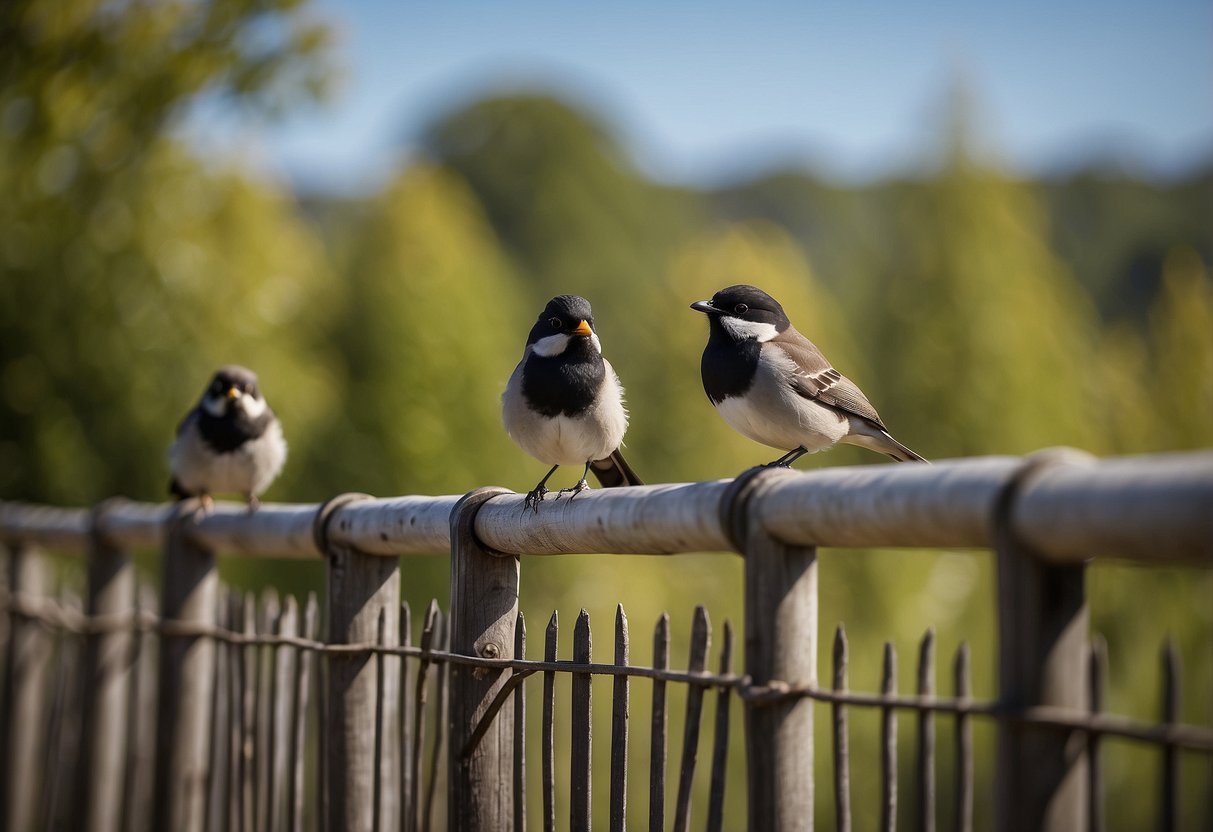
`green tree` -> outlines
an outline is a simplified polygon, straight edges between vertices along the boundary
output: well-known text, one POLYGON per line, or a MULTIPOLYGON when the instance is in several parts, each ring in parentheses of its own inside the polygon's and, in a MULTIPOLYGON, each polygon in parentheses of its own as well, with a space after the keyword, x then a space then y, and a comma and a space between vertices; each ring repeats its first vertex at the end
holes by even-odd
POLYGON ((334 405, 330 436, 319 451, 320 479, 345 490, 356 488, 381 494, 414 493, 460 493, 479 483, 500 482, 520 486, 530 483, 529 460, 512 446, 501 425, 499 398, 537 311, 521 306, 516 280, 473 195, 457 177, 436 168, 415 167, 403 173, 372 202, 364 221, 352 230, 342 259, 349 304, 334 324, 333 353, 342 363, 345 406, 334 405))
MULTIPOLYGON (((61 3, 13 2, 0 6, 0 190, 7 196, 0 204, 0 377, 6 385, 0 417, 0 489, 5 495, 57 501, 90 501, 118 491, 148 498, 164 492, 163 451, 182 412, 192 404, 218 360, 241 360, 263 371, 269 395, 281 409, 296 410, 291 391, 308 392, 313 376, 285 376, 286 356, 303 350, 295 336, 307 333, 315 291, 325 284, 323 258, 294 216, 289 197, 237 174, 211 172, 175 145, 170 135, 192 104, 207 95, 272 106, 320 85, 323 31, 307 22, 295 3, 230 0, 120 5, 72 0, 61 3)), ((313 402, 303 394, 293 418, 306 425, 313 402)))

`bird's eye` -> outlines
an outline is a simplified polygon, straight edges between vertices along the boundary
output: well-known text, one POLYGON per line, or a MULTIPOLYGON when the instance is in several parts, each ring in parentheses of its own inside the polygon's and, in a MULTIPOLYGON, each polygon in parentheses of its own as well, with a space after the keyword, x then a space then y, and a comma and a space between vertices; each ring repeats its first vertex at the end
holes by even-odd
POLYGON ((551 327, 558 330, 562 328, 563 322, 557 317, 551 317, 548 322, 551 327))
POLYGON ((743 303, 738 303, 734 308, 734 312, 738 315, 742 315, 746 313, 749 308, 747 304, 743 303))
POLYGON ((211 392, 217 394, 221 393, 223 390, 223 386, 221 382, 215 381, 211 386, 211 392))

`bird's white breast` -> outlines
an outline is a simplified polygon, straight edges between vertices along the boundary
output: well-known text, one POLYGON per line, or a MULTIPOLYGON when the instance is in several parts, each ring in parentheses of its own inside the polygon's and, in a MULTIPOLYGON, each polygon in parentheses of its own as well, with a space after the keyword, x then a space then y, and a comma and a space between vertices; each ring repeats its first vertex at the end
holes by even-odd
POLYGON ((531 409, 522 393, 523 359, 514 372, 503 395, 503 420, 507 433, 527 453, 547 465, 583 465, 589 461, 605 458, 622 444, 627 425, 627 416, 622 397, 623 391, 616 375, 607 361, 605 380, 594 402, 586 411, 574 416, 545 416, 531 409))
POLYGON ((717 410, 729 425, 748 438, 777 449, 789 451, 802 446, 812 452, 830 447, 847 434, 849 427, 847 418, 834 409, 798 394, 787 381, 798 368, 785 353, 772 345, 762 348, 752 385, 744 395, 728 397, 716 404, 717 410))
POLYGON ((287 455, 287 447, 279 421, 275 418, 261 436, 247 442, 230 452, 218 453, 207 444, 200 434, 195 417, 187 424, 169 450, 170 464, 174 478, 189 493, 261 495, 283 469, 287 455))

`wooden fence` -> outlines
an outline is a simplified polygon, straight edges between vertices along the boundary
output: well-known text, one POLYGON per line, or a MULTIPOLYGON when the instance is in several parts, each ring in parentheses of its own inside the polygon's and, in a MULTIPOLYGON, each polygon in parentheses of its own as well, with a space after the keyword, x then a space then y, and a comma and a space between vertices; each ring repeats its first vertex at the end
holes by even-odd
POLYGON ((990 719, 998 725, 995 815, 999 829, 1102 829, 1101 738, 1118 736, 1159 748, 1163 756, 1159 829, 1176 829, 1180 751, 1213 755, 1213 729, 1178 722, 1178 664, 1165 652, 1166 696, 1160 722, 1143 723, 1103 712, 1103 648, 1089 634, 1083 572, 1092 557, 1213 566, 1213 452, 1096 461, 1070 450, 1026 457, 959 460, 928 466, 870 466, 803 472, 757 469, 734 480, 598 491, 526 511, 521 495, 485 487, 461 497, 337 497, 321 505, 264 505, 255 515, 223 503, 205 517, 188 507, 109 501, 89 511, 0 503, 0 533, 9 553, 0 620, 3 679, 0 719, 0 819, 10 832, 38 829, 428 830, 443 815, 449 830, 591 828, 591 674, 612 676, 609 828, 690 829, 693 778, 705 697, 716 696, 707 829, 722 830, 730 698, 743 700, 749 830, 809 830, 814 823, 813 704, 829 703, 837 829, 851 829, 848 709, 876 709, 881 716, 881 828, 894 828, 898 790, 895 711, 916 713, 915 814, 919 830, 936 828, 935 719, 955 720, 955 826, 969 830, 973 814, 973 720, 990 719), (835 631, 831 683, 818 685, 817 547, 994 548, 998 567, 999 694, 993 702, 972 699, 967 647, 955 655, 950 695, 935 691, 935 646, 930 632, 920 645, 916 691, 897 693, 894 649, 886 644, 880 692, 848 690, 846 636, 835 631), (608 662, 593 662, 588 616, 577 617, 572 660, 556 657, 556 614, 546 627, 542 660, 526 659, 526 629, 518 611, 520 558, 557 554, 672 553, 732 549, 745 557, 744 666, 735 672, 733 635, 726 626, 718 660, 710 670, 708 614, 696 610, 688 667, 671 670, 668 619, 656 626, 653 667, 630 665, 628 620, 619 608, 608 662), (216 552, 326 559, 325 601, 234 594, 217 581, 216 552), (450 551, 449 614, 431 602, 416 640, 401 596, 400 555, 450 551), (627 806, 629 687, 636 678, 652 684, 648 807, 627 806), (526 678, 542 675, 542 818, 525 818, 526 678), (555 816, 555 678, 571 674, 568 824, 555 816), (665 816, 668 684, 688 686, 673 819, 665 816), (87 553, 86 597, 53 593, 46 550, 87 553), (163 578, 158 601, 136 581, 130 552, 160 549, 163 578))

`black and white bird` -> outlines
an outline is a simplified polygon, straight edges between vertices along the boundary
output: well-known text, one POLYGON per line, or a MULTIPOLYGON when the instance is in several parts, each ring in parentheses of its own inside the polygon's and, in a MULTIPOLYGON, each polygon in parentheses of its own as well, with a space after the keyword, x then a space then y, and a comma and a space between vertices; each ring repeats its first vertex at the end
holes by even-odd
POLYGON ((642 484, 619 451, 629 420, 623 403, 623 390, 614 370, 602 355, 600 340, 595 332, 590 303, 577 295, 560 295, 550 300, 530 331, 522 359, 511 376, 502 397, 504 425, 509 436, 529 455, 552 467, 534 489, 528 493, 524 504, 536 510, 548 491, 545 484, 560 465, 585 465, 581 479, 575 487, 558 491, 574 495, 589 487, 585 477, 591 469, 604 488, 642 484))
POLYGON ((219 493, 238 493, 246 498, 251 512, 256 510, 259 498, 281 471, 287 457, 287 448, 280 423, 262 395, 256 374, 243 367, 231 365, 218 369, 199 402, 181 422, 169 453, 172 476, 170 492, 179 498, 200 497, 207 508, 211 503, 211 495, 219 493))
POLYGON ((709 316, 709 338, 701 360, 702 381, 709 399, 726 422, 745 437, 788 453, 768 465, 786 467, 803 455, 826 449, 839 442, 861 446, 887 455, 897 461, 928 461, 893 438, 878 414, 861 390, 832 366, 815 345, 793 327, 780 304, 761 289, 745 284, 723 288, 709 300, 692 303, 691 308, 709 316))

